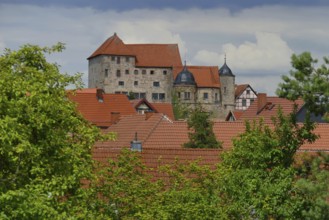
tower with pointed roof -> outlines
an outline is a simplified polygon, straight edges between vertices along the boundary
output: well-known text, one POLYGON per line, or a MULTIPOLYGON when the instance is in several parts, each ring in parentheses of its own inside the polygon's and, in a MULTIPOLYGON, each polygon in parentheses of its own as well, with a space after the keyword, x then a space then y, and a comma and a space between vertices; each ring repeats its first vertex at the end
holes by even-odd
POLYGON ((226 54, 225 56, 224 63, 222 67, 220 68, 218 72, 221 82, 221 97, 223 110, 222 111, 223 116, 228 114, 230 110, 231 111, 234 111, 235 107, 235 76, 231 70, 228 66, 226 62, 226 54))

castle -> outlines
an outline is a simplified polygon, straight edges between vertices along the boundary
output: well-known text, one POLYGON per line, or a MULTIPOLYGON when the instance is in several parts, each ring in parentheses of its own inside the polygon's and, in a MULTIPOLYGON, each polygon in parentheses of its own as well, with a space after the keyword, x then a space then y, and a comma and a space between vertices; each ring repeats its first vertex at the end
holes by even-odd
POLYGON ((126 44, 115 34, 106 40, 92 55, 88 57, 89 64, 88 83, 88 88, 101 88, 107 93, 122 94, 129 94, 133 93, 136 99, 145 98, 151 102, 164 102, 171 103, 174 95, 183 103, 193 105, 199 103, 217 118, 224 119, 230 111, 234 111, 235 107, 235 76, 225 62, 219 70, 217 66, 191 66, 183 65, 177 44, 126 44))

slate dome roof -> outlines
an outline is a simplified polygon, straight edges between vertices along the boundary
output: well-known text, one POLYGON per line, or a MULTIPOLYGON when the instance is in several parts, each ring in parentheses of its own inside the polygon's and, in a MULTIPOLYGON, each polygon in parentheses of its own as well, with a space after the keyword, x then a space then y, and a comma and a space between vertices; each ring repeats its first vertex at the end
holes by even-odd
POLYGON ((185 64, 183 69, 177 76, 174 82, 174 85, 196 85, 196 83, 193 75, 187 68, 186 64, 185 64))
POLYGON ((224 64, 219 70, 219 75, 231 76, 235 76, 234 75, 229 67, 227 66, 226 62, 226 60, 224 64))

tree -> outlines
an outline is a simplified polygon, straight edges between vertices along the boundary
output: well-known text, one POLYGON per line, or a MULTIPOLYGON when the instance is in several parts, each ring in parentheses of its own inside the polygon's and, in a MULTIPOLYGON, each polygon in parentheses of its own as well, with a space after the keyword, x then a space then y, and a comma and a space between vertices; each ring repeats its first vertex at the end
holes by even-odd
POLYGON ((177 95, 176 91, 175 93, 174 91, 172 94, 172 101, 173 111, 175 119, 176 120, 182 119, 186 119, 188 116, 188 112, 190 107, 189 104, 183 103, 181 101, 177 95))
POLYGON ((222 147, 222 143, 217 141, 215 135, 213 131, 213 123, 210 119, 210 114, 206 112, 202 109, 201 105, 197 105, 193 110, 191 110, 187 123, 188 125, 188 129, 193 129, 192 131, 188 133, 189 138, 189 142, 185 143, 183 147, 190 148, 220 148, 222 147))
POLYGON ((96 140, 102 139, 98 129, 86 121, 77 112, 74 104, 67 98, 66 87, 72 84, 79 88, 81 84, 80 75, 71 76, 59 73, 59 65, 46 62, 45 54, 59 52, 64 49, 64 45, 60 43, 50 48, 28 45, 22 46, 17 52, 6 49, 0 59, 0 189, 0 215, 2 219, 51 219, 64 218, 68 207, 65 202, 70 200, 81 187, 81 179, 90 176, 92 168, 91 148, 96 140))
POLYGON ((299 55, 292 55, 291 59, 291 63, 293 68, 290 72, 290 77, 285 75, 282 78, 285 83, 280 83, 278 88, 277 93, 280 97, 286 98, 290 100, 296 100, 300 98, 304 100, 306 106, 309 111, 317 115, 326 116, 327 120, 329 120, 329 114, 328 116, 329 108, 329 58, 324 57, 324 64, 318 67, 315 67, 318 61, 312 57, 309 52, 305 52, 299 55))
POLYGON ((280 111, 272 129, 261 122, 252 124, 246 123, 246 131, 233 141, 234 147, 231 151, 227 152, 222 155, 222 162, 219 166, 218 172, 219 180, 218 184, 224 186, 220 188, 220 196, 224 201, 229 216, 233 219, 327 219, 329 206, 326 200, 328 193, 329 172, 318 169, 320 165, 315 166, 310 175, 307 177, 297 170, 301 168, 295 164, 296 153, 300 146, 306 141, 313 142, 316 137, 312 132, 314 125, 307 119, 303 125, 296 124, 295 113, 285 117, 280 111), (312 184, 318 185, 312 188, 312 184))

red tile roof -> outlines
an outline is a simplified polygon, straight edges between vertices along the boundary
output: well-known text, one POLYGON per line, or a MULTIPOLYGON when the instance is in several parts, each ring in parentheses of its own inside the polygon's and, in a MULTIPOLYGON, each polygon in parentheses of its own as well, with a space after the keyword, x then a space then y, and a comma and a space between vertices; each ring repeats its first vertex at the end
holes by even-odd
POLYGON ((178 46, 177 44, 126 44, 115 34, 106 40, 88 59, 101 55, 113 55, 132 56, 136 56, 136 61, 135 66, 138 67, 168 67, 168 68, 179 65, 181 66, 182 64, 178 46))
POLYGON ((131 105, 126 95, 122 94, 102 94, 103 98, 102 102, 99 101, 97 97, 97 89, 84 89, 78 90, 75 94, 69 93, 68 97, 73 101, 77 103, 77 110, 81 113, 84 118, 97 126, 104 126, 104 127, 112 125, 112 119, 111 113, 120 113, 120 115, 129 115, 136 114, 135 109, 131 105))
MULTIPOLYGON (((292 112, 294 108, 294 102, 291 101, 283 98, 275 97, 266 97, 266 100, 263 106, 262 106, 259 111, 258 97, 249 107, 248 109, 244 111, 239 120, 245 121, 246 120, 251 120, 256 119, 263 118, 265 123, 270 123, 272 122, 271 118, 277 115, 277 113, 280 106, 284 114, 288 114, 292 112)), ((303 101, 301 100, 296 100, 296 104, 298 105, 298 109, 300 109, 303 105, 303 101)))
POLYGON ((236 85, 235 88, 235 95, 236 99, 238 97, 248 88, 249 84, 243 84, 239 85, 236 85))
MULTIPOLYGON (((203 88, 201 87, 212 88, 220 88, 220 80, 218 72, 218 67, 216 66, 187 66, 187 68, 193 75, 197 85, 197 87, 203 88)), ((176 78, 178 74, 182 71, 184 67, 182 66, 175 66, 173 72, 174 79, 176 78)))
POLYGON ((171 103, 152 103, 152 104, 155 108, 157 113, 162 113, 167 116, 170 120, 175 120, 174 114, 173 111, 173 107, 171 103))

